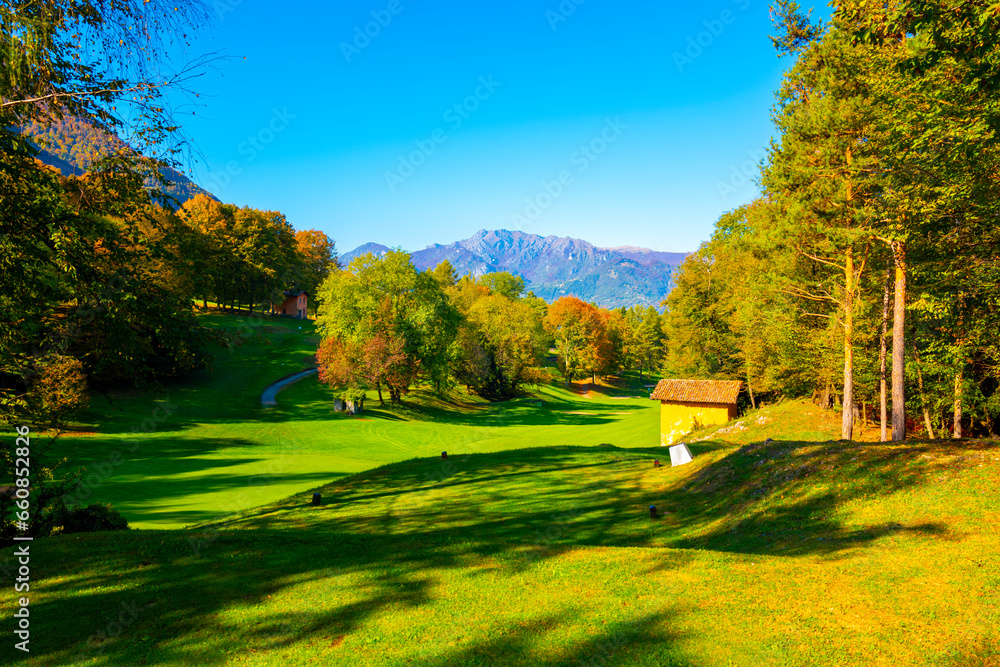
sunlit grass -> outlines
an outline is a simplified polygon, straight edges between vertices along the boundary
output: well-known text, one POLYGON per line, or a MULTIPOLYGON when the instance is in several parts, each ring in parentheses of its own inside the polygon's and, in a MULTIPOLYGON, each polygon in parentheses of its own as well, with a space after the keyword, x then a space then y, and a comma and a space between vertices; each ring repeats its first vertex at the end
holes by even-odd
POLYGON ((612 443, 622 447, 645 446, 658 441, 657 406, 646 399, 611 399, 613 395, 635 396, 642 383, 628 383, 619 390, 603 387, 586 400, 557 381, 534 390, 532 396, 492 405, 458 387, 440 396, 420 387, 405 397, 405 405, 381 407, 374 392, 368 397, 368 412, 357 419, 332 412, 332 392, 312 376, 278 393, 278 407, 263 408, 258 397, 272 381, 312 365, 317 338, 311 321, 212 314, 202 318, 212 326, 243 332, 246 341, 219 352, 213 369, 150 392, 122 389, 96 394, 78 429, 87 435, 66 434, 58 444, 70 467, 84 470, 85 477, 107 468, 109 454, 122 451, 125 460, 109 474, 91 478, 89 501, 112 502, 136 528, 176 528, 280 499, 307 487, 392 462, 449 451, 456 453, 498 451, 526 446, 612 443))
POLYGON ((41 581, 35 596, 39 628, 58 621, 61 639, 40 637, 36 664, 70 664, 95 631, 91 619, 108 617, 133 597, 151 609, 133 628, 107 643, 98 664, 168 664, 580 664, 887 664, 982 664, 994 646, 1000 545, 995 481, 1000 470, 1000 448, 986 443, 911 443, 899 446, 800 443, 776 438, 769 446, 711 441, 694 445, 695 463, 680 468, 652 468, 651 459, 663 450, 565 446, 414 460, 386 466, 319 487, 324 504, 311 506, 311 490, 236 517, 184 531, 149 531, 48 539, 36 544, 41 571, 60 570, 62 582, 41 581), (665 512, 661 519, 649 519, 646 507, 654 502, 665 512))
MULTIPOLYGON (((646 399, 616 399, 628 388, 595 390, 587 400, 555 383, 531 397, 493 406, 458 392, 443 398, 419 392, 402 409, 374 410, 362 420, 330 415, 323 387, 303 382, 279 395, 278 410, 239 420, 239 407, 191 405, 191 415, 149 441, 149 456, 126 464, 103 486, 136 516, 176 511, 175 523, 205 522, 186 530, 147 530, 49 538, 32 544, 32 653, 26 664, 289 665, 996 665, 1000 614, 1000 445, 984 442, 838 443, 838 417, 799 400, 766 407, 733 423, 691 435, 694 462, 683 467, 653 467, 652 459, 669 460, 657 443, 656 405, 646 399), (249 487, 234 472, 278 461, 299 462, 241 500, 240 514, 220 518, 220 506, 249 487), (134 621, 116 627, 125 604, 142 609, 134 621), (243 442, 203 451, 208 442, 236 437, 243 442), (159 477, 144 478, 141 466, 159 467, 159 477), (321 506, 310 505, 313 491, 323 494, 321 506)), ((241 401, 278 368, 237 383, 209 379, 189 391, 241 401)), ((294 333, 287 350, 266 363, 300 354, 294 333)), ((8 606, 14 593, 5 588, 0 598, 8 606)), ((103 442, 89 435, 75 442, 103 442)))

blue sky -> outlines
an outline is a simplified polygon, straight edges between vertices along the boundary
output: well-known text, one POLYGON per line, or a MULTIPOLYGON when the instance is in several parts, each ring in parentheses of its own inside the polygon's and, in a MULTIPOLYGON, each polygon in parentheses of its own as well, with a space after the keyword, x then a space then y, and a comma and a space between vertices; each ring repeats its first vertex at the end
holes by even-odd
POLYGON ((772 132, 769 113, 787 60, 777 58, 767 37, 771 30, 767 3, 757 0, 727 0, 697 4, 623 0, 516 0, 485 5, 445 0, 353 0, 335 3, 266 3, 259 0, 214 0, 215 24, 192 43, 188 56, 217 51, 229 56, 190 85, 199 95, 193 108, 176 98, 184 128, 202 159, 195 167, 195 180, 226 202, 283 212, 297 229, 319 228, 331 236, 342 253, 368 241, 415 250, 468 237, 479 229, 509 229, 582 238, 601 246, 638 245, 666 251, 689 251, 708 238, 719 214, 755 197, 754 173, 772 132))

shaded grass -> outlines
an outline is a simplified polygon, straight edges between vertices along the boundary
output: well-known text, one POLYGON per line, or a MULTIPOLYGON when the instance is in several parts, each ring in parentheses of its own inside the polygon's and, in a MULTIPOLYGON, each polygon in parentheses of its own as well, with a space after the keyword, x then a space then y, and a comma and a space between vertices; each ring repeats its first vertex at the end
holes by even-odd
MULTIPOLYGON (((319 486, 324 504, 310 506, 311 491, 188 530, 57 537, 35 543, 37 566, 46 573, 34 594, 32 613, 40 629, 30 664, 87 664, 612 665, 989 664, 995 654, 1000 578, 1000 508, 995 491, 1000 465, 1000 446, 976 441, 879 445, 776 440, 743 444, 714 440, 694 444, 695 462, 679 468, 653 468, 650 461, 664 450, 568 445, 406 460, 319 486), (119 636, 101 640, 96 633, 131 599, 147 610, 119 636), (648 519, 649 503, 665 511, 659 520, 648 519)), ((775 409, 777 415, 805 409, 792 403, 775 409)))
MULTIPOLYGON (((277 320, 258 338, 221 354, 214 372, 169 388, 159 402, 181 406, 149 434, 133 434, 130 427, 152 415, 153 397, 126 392, 95 401, 87 428, 98 434, 67 439, 75 457, 98 462, 111 448, 129 449, 127 461, 97 487, 96 499, 112 499, 140 527, 200 524, 190 529, 49 537, 32 543, 32 652, 28 665, 272 665, 963 665, 996 664, 1000 585, 1000 447, 983 441, 908 442, 904 445, 835 442, 839 417, 801 401, 768 407, 731 424, 691 434, 694 463, 678 468, 653 468, 652 458, 667 459, 658 443, 658 405, 644 398, 637 378, 591 389, 589 398, 556 382, 524 398, 493 405, 457 391, 443 397, 416 391, 402 407, 375 408, 360 419, 330 414, 328 390, 307 380, 282 392, 273 411, 259 409, 259 390, 307 362, 313 333, 297 321, 277 320), (324 496, 320 507, 309 505, 313 489, 324 496), (649 504, 658 505, 663 516, 649 519, 649 504), (140 610, 121 623, 125 609, 140 610)), ((5 549, 0 564, 9 575, 15 559, 5 549)), ((233 327, 235 319, 221 316, 212 325, 233 327)), ((0 599, 11 606, 15 594, 7 587, 0 599)))
MULTIPOLYGON (((332 412, 332 391, 311 377, 281 391, 276 408, 263 408, 258 400, 263 389, 275 380, 312 365, 317 335, 310 321, 211 314, 201 318, 211 326, 242 334, 241 344, 219 351, 213 369, 163 386, 157 393, 120 389, 96 396, 77 428, 87 435, 69 433, 59 441, 60 453, 91 482, 82 490, 87 502, 112 502, 135 527, 182 527, 223 514, 277 500, 313 484, 394 462, 444 451, 485 452, 535 445, 595 444, 607 441, 626 448, 658 442, 657 406, 646 399, 616 400, 585 399, 556 380, 525 397, 492 405, 459 389, 438 396, 423 388, 409 393, 403 405, 381 407, 373 392, 360 419, 332 412), (108 458, 117 450, 125 461, 106 475, 108 458)), ((621 379, 624 390, 631 391, 628 377, 621 379)))

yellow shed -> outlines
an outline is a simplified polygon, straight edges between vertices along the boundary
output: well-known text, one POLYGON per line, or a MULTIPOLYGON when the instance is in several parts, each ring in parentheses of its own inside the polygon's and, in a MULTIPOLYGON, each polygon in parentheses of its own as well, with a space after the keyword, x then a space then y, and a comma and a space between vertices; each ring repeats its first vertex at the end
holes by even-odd
POLYGON ((659 381, 650 398, 661 402, 661 445, 672 445, 678 439, 699 427, 725 423, 735 418, 737 413, 737 399, 741 386, 741 381, 725 381, 665 379, 659 381))

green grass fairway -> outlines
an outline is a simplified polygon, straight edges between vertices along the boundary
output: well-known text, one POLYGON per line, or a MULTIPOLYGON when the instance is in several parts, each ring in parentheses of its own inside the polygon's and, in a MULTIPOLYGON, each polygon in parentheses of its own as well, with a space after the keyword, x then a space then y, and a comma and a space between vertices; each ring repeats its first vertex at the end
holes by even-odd
MULTIPOLYGON (((1000 616, 1000 503, 996 491, 1000 468, 1000 445, 985 442, 882 444, 795 441, 781 437, 784 428, 802 428, 811 405, 795 402, 763 410, 764 426, 694 444, 695 463, 674 469, 651 467, 664 450, 568 445, 414 460, 392 464, 322 486, 323 506, 312 507, 307 489, 283 501, 190 530, 147 530, 49 538, 32 544, 32 665, 644 665, 995 665, 1000 658, 997 627, 1000 616), (660 519, 648 518, 649 503, 664 511, 660 519)), ((0 598, 8 609, 14 594, 6 588, 0 598)))
MULTIPOLYGON (((95 471, 112 449, 131 450, 98 486, 93 498, 113 501, 140 530, 49 537, 31 542, 31 655, 18 656, 26 666, 123 665, 548 666, 742 666, 861 665, 959 667, 1000 666, 1000 443, 968 440, 889 444, 835 441, 839 418, 805 401, 784 402, 690 437, 694 462, 677 468, 652 466, 654 457, 668 463, 667 450, 656 445, 658 406, 628 390, 599 389, 586 398, 554 383, 532 397, 491 406, 457 392, 445 399, 418 392, 404 408, 374 409, 361 419, 329 415, 329 393, 314 381, 304 381, 278 395, 278 408, 264 412, 255 401, 268 382, 302 368, 312 350, 311 329, 289 321, 268 321, 266 334, 221 356, 215 371, 170 389, 159 404, 140 394, 95 399, 89 417, 92 434, 66 438, 67 453, 90 456, 95 471), (156 428, 145 435, 131 432, 146 419, 156 428), (310 505, 313 490, 322 493, 322 505, 310 505)), ((11 548, 0 559, 8 583, 18 565, 11 548)), ((9 584, 0 591, 0 604, 11 610, 19 596, 9 584)), ((234 326, 234 318, 212 317, 216 326, 234 326)))
POLYGON ((203 318, 214 326, 246 333, 248 342, 220 352, 212 370, 165 387, 162 395, 123 390, 95 396, 80 428, 90 435, 67 434, 59 443, 60 452, 69 459, 71 468, 86 467, 84 481, 91 493, 86 502, 112 502, 136 528, 177 528, 274 501, 312 486, 388 463, 450 451, 454 454, 491 452, 520 447, 610 444, 622 447, 643 447, 658 443, 658 406, 647 399, 617 399, 612 395, 647 396, 640 382, 617 390, 602 387, 587 398, 565 389, 559 381, 539 389, 532 397, 491 405, 459 389, 443 399, 419 389, 405 398, 405 406, 381 409, 373 393, 361 419, 333 413, 331 392, 313 376, 279 392, 277 408, 262 408, 258 397, 269 383, 311 365, 318 340, 311 321, 216 314, 203 318), (109 462, 115 451, 124 459, 116 466, 109 462))

